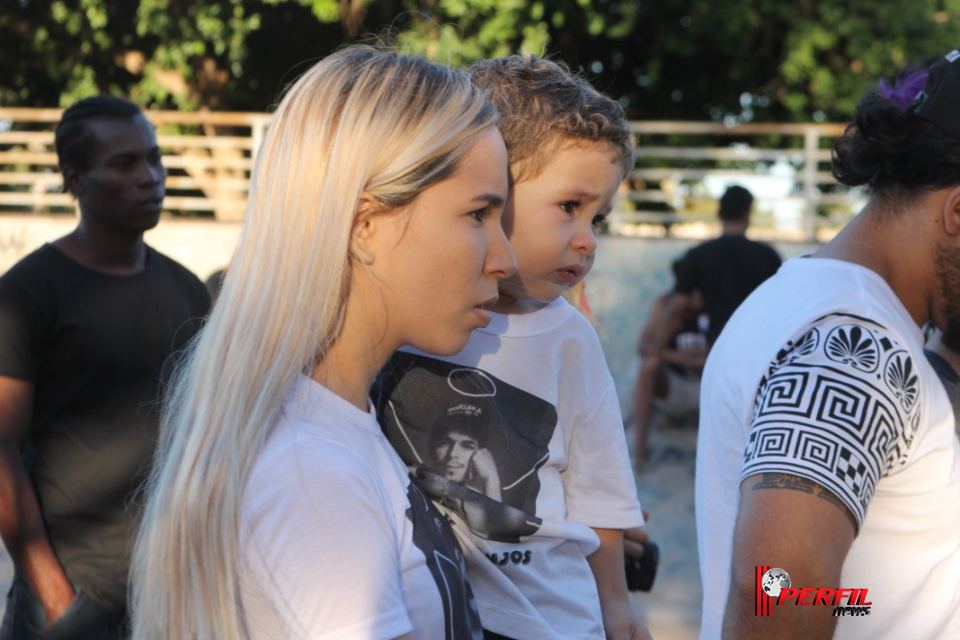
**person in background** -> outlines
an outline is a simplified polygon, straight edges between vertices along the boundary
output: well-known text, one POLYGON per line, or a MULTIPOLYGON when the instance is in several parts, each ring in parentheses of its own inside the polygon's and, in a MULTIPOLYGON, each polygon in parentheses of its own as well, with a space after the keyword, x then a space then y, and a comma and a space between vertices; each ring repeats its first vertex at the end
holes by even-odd
POLYGON ((924 348, 924 353, 929 363, 938 376, 946 391, 954 412, 954 418, 958 434, 960 434, 960 389, 960 354, 945 345, 943 339, 944 335, 942 331, 930 326, 924 348))
POLYGON ((227 271, 227 267, 216 270, 208 276, 204 283, 211 298, 211 302, 215 301, 218 295, 227 271))
MULTIPOLYGON (((700 378, 707 354, 707 345, 705 331, 708 318, 703 312, 702 298, 696 290, 688 298, 688 306, 678 311, 678 322, 669 342, 658 358, 650 358, 656 347, 656 336, 666 314, 671 313, 672 291, 662 294, 655 300, 647 322, 640 335, 637 348, 639 367, 634 389, 634 407, 633 422, 635 447, 634 456, 639 463, 649 459, 648 445, 650 426, 654 408, 663 414, 678 420, 690 420, 696 417, 699 409, 700 378)), ((676 260, 671 264, 675 279, 682 267, 682 260, 676 260)))
POLYGON ((55 144, 65 189, 76 199, 80 221, 74 231, 26 256, 0 279, 0 533, 15 565, 15 579, 8 598, 0 639, 57 638, 91 640, 126 637, 129 556, 139 512, 135 499, 156 446, 161 381, 169 356, 183 348, 197 331, 210 303, 205 287, 190 271, 144 244, 143 233, 159 224, 166 175, 153 127, 135 104, 116 97, 101 96, 81 100, 66 110, 56 129, 55 144))
POLYGON ((592 323, 594 322, 593 313, 586 292, 586 285, 584 281, 581 281, 564 292, 562 296, 570 305, 581 313, 592 323))
POLYGON ((411 480, 409 471, 380 430, 368 396, 371 382, 393 352, 404 344, 448 356, 464 348, 473 330, 488 326, 499 280, 515 270, 516 263, 500 223, 508 189, 506 148, 496 127, 497 111, 460 71, 365 46, 353 46, 322 59, 293 84, 278 107, 257 157, 241 239, 203 333, 191 348, 166 401, 161 443, 148 487, 146 512, 135 550, 132 578, 133 636, 136 640, 320 638, 379 640, 399 638, 480 639, 482 631, 458 544, 444 518, 411 480))
POLYGON ((718 213, 722 229, 720 237, 705 242, 689 250, 683 260, 683 267, 678 273, 669 313, 665 314, 656 336, 654 353, 648 356, 649 366, 654 367, 675 331, 681 314, 690 307, 691 298, 696 290, 702 295, 704 309, 710 318, 707 336, 708 346, 713 344, 734 312, 756 287, 777 272, 781 264, 781 257, 771 246, 747 238, 754 198, 747 189, 736 185, 728 188, 720 199, 718 213))
POLYGON ((892 86, 884 82, 860 101, 853 121, 833 145, 833 174, 842 185, 869 187, 867 205, 835 238, 812 254, 792 259, 742 303, 712 348, 703 374, 695 488, 696 518, 704 598, 701 637, 705 639, 800 638, 807 639, 960 638, 960 594, 944 585, 960 585, 960 453, 949 398, 923 353, 923 325, 942 327, 946 346, 960 345, 960 51, 954 51, 927 68, 901 74, 892 86), (762 616, 766 596, 758 593, 758 566, 785 570, 797 595, 816 589, 818 603, 779 592, 784 604, 762 616), (863 600, 843 596, 850 588, 867 595, 863 600))

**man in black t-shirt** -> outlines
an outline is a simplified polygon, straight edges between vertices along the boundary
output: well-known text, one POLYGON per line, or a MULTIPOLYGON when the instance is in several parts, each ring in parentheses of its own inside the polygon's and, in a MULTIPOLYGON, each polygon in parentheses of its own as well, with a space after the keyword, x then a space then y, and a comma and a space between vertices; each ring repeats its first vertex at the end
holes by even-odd
POLYGON ((721 236, 692 248, 683 259, 672 298, 671 312, 658 335, 657 343, 662 351, 673 332, 679 316, 690 305, 693 292, 700 291, 709 321, 707 339, 709 346, 714 343, 728 320, 743 301, 764 281, 776 273, 781 264, 781 257, 770 245, 750 240, 746 237, 753 201, 752 193, 740 186, 730 186, 721 198, 718 215, 722 226, 721 236))
POLYGON ((65 187, 76 199, 81 217, 76 230, 28 255, 0 278, 0 535, 15 564, 15 579, 0 632, 0 640, 50 637, 92 640, 122 638, 126 633, 126 594, 129 559, 138 518, 136 492, 148 469, 156 442, 161 378, 171 354, 187 345, 210 306, 205 286, 185 268, 145 245, 142 234, 159 222, 166 176, 152 127, 136 105, 116 98, 99 97, 83 100, 67 110, 57 128, 55 141, 65 187))
MULTIPOLYGON (((732 315, 743 301, 764 281, 776 273, 782 263, 779 255, 770 245, 750 240, 746 237, 753 201, 752 193, 740 186, 730 186, 721 198, 718 214, 722 228, 721 236, 690 249, 683 258, 676 274, 675 286, 657 327, 653 332, 650 353, 645 353, 643 367, 646 372, 659 370, 663 364, 663 356, 671 339, 679 329, 682 317, 700 307, 693 294, 698 291, 709 321, 706 333, 707 348, 711 347, 732 315)), ((635 400, 634 414, 640 418, 634 425, 636 445, 634 454, 637 461, 646 459, 647 428, 643 419, 649 412, 649 407, 635 400)))

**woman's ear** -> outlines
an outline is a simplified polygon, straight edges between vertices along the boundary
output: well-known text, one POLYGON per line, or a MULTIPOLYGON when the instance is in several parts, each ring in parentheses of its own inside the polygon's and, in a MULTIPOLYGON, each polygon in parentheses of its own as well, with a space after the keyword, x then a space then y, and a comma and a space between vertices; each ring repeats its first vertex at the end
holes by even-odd
POLYGON ((382 211, 379 201, 365 191, 361 196, 356 212, 351 239, 351 252, 360 262, 368 266, 374 263, 376 255, 376 239, 379 217, 378 212, 382 211))

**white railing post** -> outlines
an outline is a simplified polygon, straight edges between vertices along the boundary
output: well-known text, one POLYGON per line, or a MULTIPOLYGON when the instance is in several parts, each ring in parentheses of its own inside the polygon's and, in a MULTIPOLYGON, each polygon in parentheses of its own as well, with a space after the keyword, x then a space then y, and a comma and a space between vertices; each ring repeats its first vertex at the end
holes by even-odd
POLYGON ((817 188, 817 175, 819 167, 818 155, 820 138, 818 130, 813 125, 808 125, 804 132, 804 156, 803 177, 804 214, 803 225, 804 231, 807 241, 812 242, 816 241, 816 233, 817 223, 816 219, 817 205, 819 201, 819 192, 817 188))
POLYGON ((264 138, 265 132, 270 120, 269 116, 261 116, 253 119, 251 125, 251 159, 255 161, 257 155, 264 138))

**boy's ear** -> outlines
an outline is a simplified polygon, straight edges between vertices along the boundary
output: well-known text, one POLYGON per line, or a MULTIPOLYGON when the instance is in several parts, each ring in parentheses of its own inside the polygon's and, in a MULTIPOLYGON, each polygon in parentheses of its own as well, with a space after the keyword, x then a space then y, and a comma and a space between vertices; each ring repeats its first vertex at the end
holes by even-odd
POLYGON ((508 240, 512 235, 515 222, 515 185, 511 181, 508 191, 508 196, 503 209, 501 217, 501 225, 508 240))
POLYGON ((375 242, 377 234, 379 218, 378 212, 382 211, 382 206, 378 200, 365 191, 361 196, 355 216, 351 238, 351 252, 359 261, 368 266, 374 264, 376 253, 375 242))

